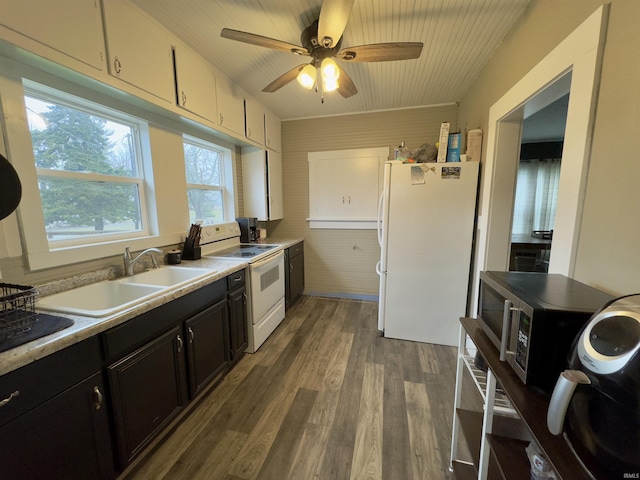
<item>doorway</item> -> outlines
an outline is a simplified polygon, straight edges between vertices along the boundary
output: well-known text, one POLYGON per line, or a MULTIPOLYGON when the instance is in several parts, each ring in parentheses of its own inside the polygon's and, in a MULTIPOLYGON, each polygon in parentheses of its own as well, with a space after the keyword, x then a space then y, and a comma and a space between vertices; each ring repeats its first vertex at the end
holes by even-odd
POLYGON ((590 149, 605 32, 608 5, 602 5, 489 109, 487 148, 483 166, 482 193, 478 217, 477 242, 471 300, 472 313, 475 313, 480 271, 487 270, 507 271, 509 264, 511 227, 516 176, 523 120, 570 92, 569 98, 553 239, 548 271, 573 277, 579 235, 582 206, 590 153, 590 149))
POLYGON ((511 240, 509 266, 509 271, 547 272, 550 258, 562 160, 562 150, 564 139, 569 97, 568 93, 546 107, 523 120, 519 160, 517 170, 515 195, 511 231, 511 240))

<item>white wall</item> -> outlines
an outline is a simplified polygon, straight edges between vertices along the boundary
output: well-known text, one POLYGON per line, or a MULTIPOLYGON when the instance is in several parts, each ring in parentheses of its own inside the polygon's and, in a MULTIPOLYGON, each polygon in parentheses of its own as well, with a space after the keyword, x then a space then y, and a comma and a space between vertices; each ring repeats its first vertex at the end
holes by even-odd
MULTIPOLYGON (((640 292, 640 253, 637 246, 640 242, 640 222, 638 222, 640 206, 640 163, 636 157, 640 147, 639 125, 640 119, 640 50, 630 46, 640 44, 640 31, 637 27, 637 21, 640 17, 640 3, 636 0, 612 0, 602 67, 602 74, 598 99, 582 221, 579 236, 574 278, 614 294, 640 292)), ((490 62, 460 102, 459 123, 462 129, 480 127, 487 132, 490 107, 569 34, 604 2, 596 0, 534 0, 525 14, 505 40, 490 62)))

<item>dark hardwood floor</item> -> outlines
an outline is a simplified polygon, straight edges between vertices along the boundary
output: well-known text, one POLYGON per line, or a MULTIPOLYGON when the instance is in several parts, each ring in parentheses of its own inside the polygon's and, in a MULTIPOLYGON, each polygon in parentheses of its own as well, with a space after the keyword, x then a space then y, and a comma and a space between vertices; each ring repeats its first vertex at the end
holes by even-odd
POLYGON ((259 480, 312 479, 332 480, 367 479, 400 480, 434 480, 452 478, 448 470, 455 380, 455 348, 382 338, 377 335, 377 302, 303 297, 288 312, 284 321, 256 354, 247 354, 216 388, 209 393, 175 430, 126 475, 126 480, 155 479, 259 480))

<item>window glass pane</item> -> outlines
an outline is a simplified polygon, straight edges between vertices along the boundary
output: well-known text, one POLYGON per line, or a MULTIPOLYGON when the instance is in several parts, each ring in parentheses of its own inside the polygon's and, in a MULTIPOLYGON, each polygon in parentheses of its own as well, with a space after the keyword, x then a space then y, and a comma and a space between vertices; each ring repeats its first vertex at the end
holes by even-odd
POLYGON ((192 184, 201 185, 218 186, 222 185, 221 171, 222 155, 219 151, 192 144, 184 141, 184 149, 187 183, 192 184))
POLYGON ((192 223, 198 220, 202 220, 204 224, 218 223, 224 221, 223 200, 223 196, 222 192, 218 190, 198 189, 188 189, 189 209, 190 220, 192 223))
POLYGON ((40 168, 65 171, 92 173, 125 177, 137 177, 137 164, 135 160, 134 137, 134 130, 131 126, 63 105, 56 104, 25 95, 25 100, 36 165, 40 168))
POLYGON ((45 220, 46 230, 49 240, 65 240, 100 235, 118 234, 139 231, 142 227, 138 188, 137 184, 125 184, 113 182, 97 182, 39 176, 39 186, 45 220))

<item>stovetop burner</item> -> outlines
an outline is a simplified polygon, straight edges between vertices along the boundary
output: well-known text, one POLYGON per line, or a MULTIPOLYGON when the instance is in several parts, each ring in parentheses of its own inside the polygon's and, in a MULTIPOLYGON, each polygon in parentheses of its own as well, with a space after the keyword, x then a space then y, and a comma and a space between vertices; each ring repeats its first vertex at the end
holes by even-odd
POLYGON ((241 244, 236 246, 215 252, 211 253, 209 256, 215 257, 232 258, 253 258, 260 255, 263 255, 279 246, 277 245, 259 244, 241 244))

